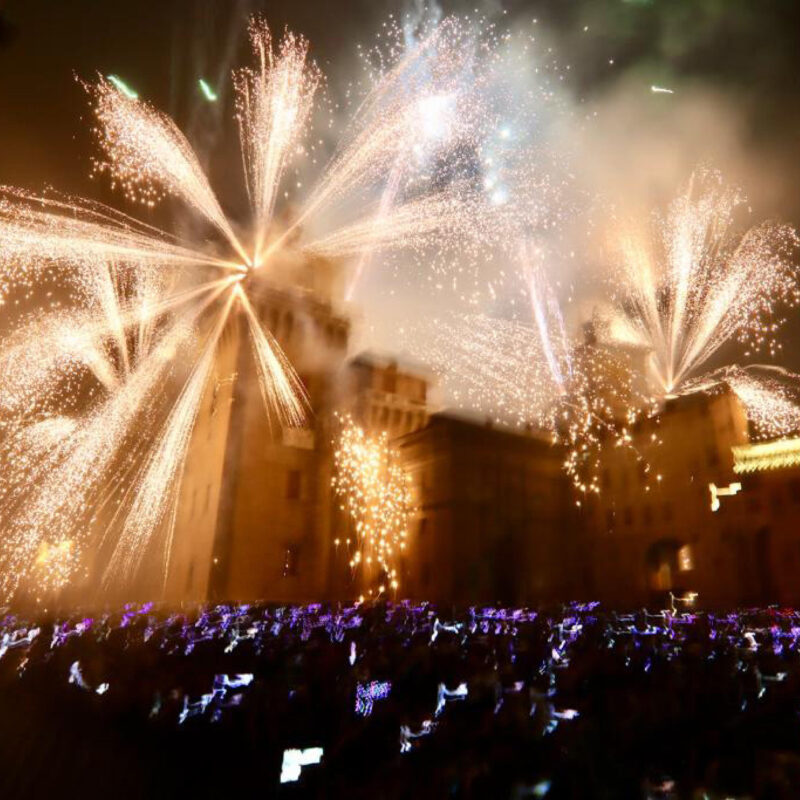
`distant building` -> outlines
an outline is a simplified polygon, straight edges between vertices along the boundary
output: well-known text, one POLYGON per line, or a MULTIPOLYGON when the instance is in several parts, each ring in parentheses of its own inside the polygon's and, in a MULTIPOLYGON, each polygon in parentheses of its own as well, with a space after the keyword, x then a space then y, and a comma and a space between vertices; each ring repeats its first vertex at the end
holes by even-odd
POLYGON ((735 395, 728 390, 710 394, 701 393, 668 399, 661 413, 634 426, 630 446, 604 448, 600 457, 600 493, 588 499, 584 506, 585 556, 591 566, 593 594, 615 606, 662 602, 670 592, 680 595, 697 591, 703 604, 735 604, 740 594, 736 551, 726 541, 719 517, 711 509, 709 484, 727 485, 735 479, 733 449, 748 442, 746 415, 735 395))
POLYGON ((349 406, 354 419, 367 431, 386 431, 392 440, 426 425, 428 413, 427 396, 429 380, 424 370, 419 367, 399 367, 396 360, 364 352, 348 364, 348 374, 344 382, 343 408, 349 406))
POLYGON ((571 484, 562 468, 564 453, 552 443, 552 437, 537 433, 517 433, 437 413, 424 428, 404 436, 396 442, 412 484, 413 501, 409 550, 403 578, 409 595, 445 603, 500 602, 517 603, 549 600, 571 596, 579 577, 572 568, 578 559, 572 511, 574 507, 571 484))

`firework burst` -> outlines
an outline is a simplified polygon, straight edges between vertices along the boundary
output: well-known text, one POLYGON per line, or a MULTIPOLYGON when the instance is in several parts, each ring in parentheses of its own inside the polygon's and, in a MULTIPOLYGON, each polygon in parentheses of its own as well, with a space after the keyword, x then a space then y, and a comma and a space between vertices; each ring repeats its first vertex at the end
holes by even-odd
MULTIPOLYGON (((132 580, 147 549, 160 542, 164 576, 169 559, 175 508, 188 445, 222 333, 234 312, 245 316, 268 411, 284 426, 303 425, 309 412, 302 385, 274 337, 261 324, 248 296, 249 276, 280 283, 279 269, 271 269, 280 249, 357 259, 357 275, 376 252, 430 251, 437 242, 471 241, 477 247, 502 240, 504 227, 516 222, 511 211, 490 200, 468 168, 497 115, 492 109, 491 48, 469 43, 460 23, 445 20, 382 69, 346 129, 341 143, 287 229, 279 226, 274 215, 281 187, 304 154, 322 74, 308 59, 308 42, 292 33, 275 43, 263 19, 250 24, 253 66, 235 72, 236 110, 251 218, 246 228, 234 223, 225 213, 189 141, 170 118, 109 79, 86 86, 93 105, 100 153, 94 171, 110 177, 129 201, 151 207, 165 197, 176 198, 214 233, 208 240, 186 241, 104 205, 70 197, 39 197, 9 188, 0 193, 0 300, 9 307, 41 300, 49 286, 59 298, 21 315, 0 349, 0 402, 4 455, 10 466, 0 482, 0 521, 4 527, 2 591, 9 598, 21 588, 37 596, 89 571, 109 587, 132 580), (109 554, 101 563, 90 563, 101 552, 109 554)), ((376 559, 393 575, 388 558, 396 534, 375 534, 376 559)))
POLYGON ((747 356, 763 350, 773 357, 781 350, 775 335, 783 322, 782 311, 798 304, 800 293, 792 260, 798 245, 797 234, 788 226, 767 221, 748 228, 746 199, 740 191, 726 187, 719 173, 701 170, 694 174, 683 192, 643 230, 628 223, 616 239, 615 273, 611 283, 615 309, 608 325, 611 340, 633 342, 650 351, 650 372, 656 396, 706 391, 724 382, 737 394, 761 435, 776 435, 797 429, 799 418, 793 403, 792 375, 767 369, 731 367, 698 375, 707 363, 726 344, 739 343, 747 356))
POLYGON ((690 181, 685 191, 672 202, 664 215, 654 215, 650 231, 637 231, 629 224, 618 238, 618 270, 613 289, 622 321, 630 330, 633 337, 651 349, 653 374, 665 393, 673 392, 724 344, 735 339, 752 349, 766 348, 774 355, 777 345, 773 336, 781 321, 777 315, 781 306, 797 305, 800 295, 790 257, 798 242, 791 227, 767 222, 743 230, 738 217, 745 211, 746 200, 740 192, 727 188, 718 173, 698 172, 690 181))

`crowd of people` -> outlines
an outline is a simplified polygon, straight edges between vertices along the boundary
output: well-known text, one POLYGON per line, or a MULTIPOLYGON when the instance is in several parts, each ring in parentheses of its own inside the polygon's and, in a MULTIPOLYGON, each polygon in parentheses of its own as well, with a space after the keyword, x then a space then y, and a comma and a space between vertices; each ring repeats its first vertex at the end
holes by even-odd
POLYGON ((476 608, 446 611, 427 604, 401 603, 347 606, 217 605, 174 613, 148 604, 94 616, 24 619, 7 613, 0 625, 0 794, 4 797, 127 797, 507 798, 794 798, 800 795, 800 613, 768 608, 721 615, 678 612, 617 614, 588 603, 541 610, 476 608))

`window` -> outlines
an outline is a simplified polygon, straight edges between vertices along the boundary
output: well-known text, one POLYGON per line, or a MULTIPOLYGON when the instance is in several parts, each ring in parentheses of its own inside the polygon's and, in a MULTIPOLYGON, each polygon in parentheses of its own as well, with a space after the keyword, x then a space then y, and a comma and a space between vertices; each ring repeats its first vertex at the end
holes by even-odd
POLYGON ((296 577, 298 573, 298 548, 294 545, 289 545, 285 547, 282 574, 283 578, 292 577, 296 577))
POLYGON ((680 547, 677 554, 678 568, 680 572, 690 571, 694 569, 692 549, 690 545, 685 545, 680 547))
MULTIPOLYGON (((212 393, 210 408, 210 415, 212 418, 216 415, 219 392, 219 384, 215 383, 212 393)), ((209 426, 209 431, 211 430, 211 426, 209 426)))
POLYGON ((289 470, 287 477, 287 486, 286 497, 290 500, 296 500, 300 498, 301 492, 301 472, 298 470, 289 470))

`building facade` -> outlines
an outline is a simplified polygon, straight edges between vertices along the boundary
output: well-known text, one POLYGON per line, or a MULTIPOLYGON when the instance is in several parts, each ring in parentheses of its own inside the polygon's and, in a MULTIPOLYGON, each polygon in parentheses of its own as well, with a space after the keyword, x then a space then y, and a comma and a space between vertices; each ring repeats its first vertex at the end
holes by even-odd
POLYGON ((552 443, 552 437, 534 432, 520 433, 437 413, 423 429, 407 434, 396 442, 411 483, 410 545, 402 576, 409 596, 449 603, 500 602, 510 603, 539 602, 572 596, 577 577, 572 567, 579 558, 570 482, 563 470, 564 453, 552 443))
POLYGON ((630 446, 603 448, 600 455, 600 492, 584 504, 585 557, 590 565, 592 593, 607 603, 622 606, 663 602, 671 594, 682 596, 695 591, 703 604, 722 605, 738 602, 738 553, 728 544, 717 514, 712 511, 709 485, 726 485, 735 480, 733 448, 748 443, 747 418, 735 395, 728 390, 711 394, 701 393, 669 399, 660 413, 635 425, 630 446))
POLYGON ((800 483, 800 438, 741 445, 733 449, 735 478, 726 486, 715 487, 717 513, 726 539, 741 552, 739 579, 742 603, 781 603, 795 606, 800 604, 800 483))

